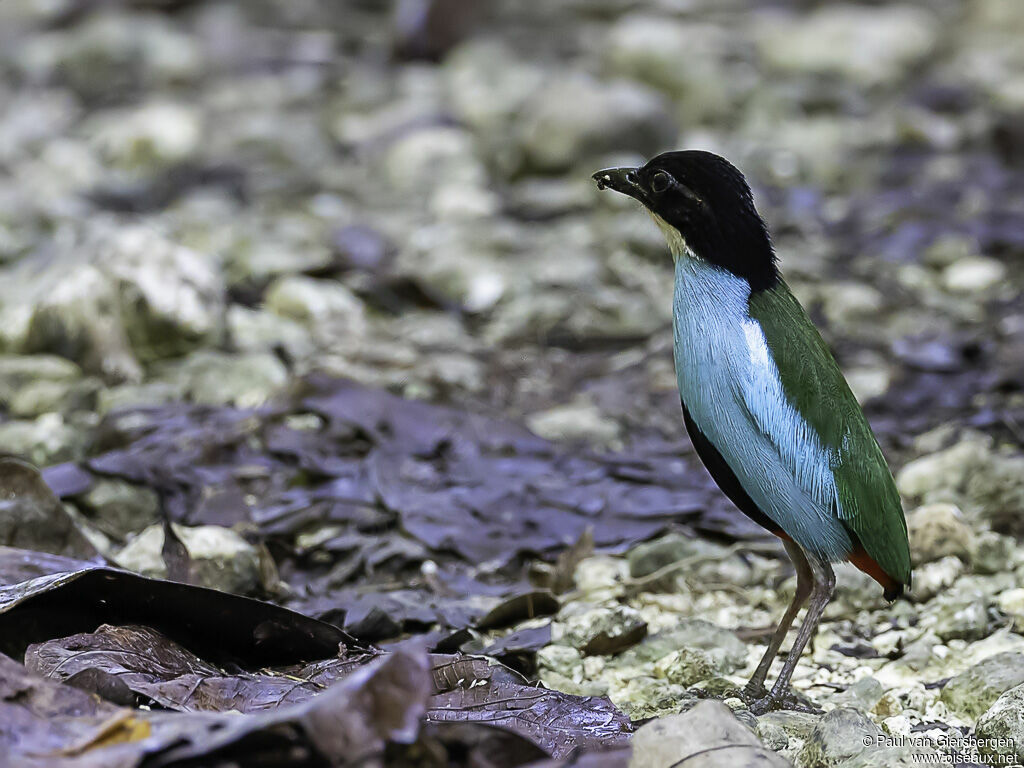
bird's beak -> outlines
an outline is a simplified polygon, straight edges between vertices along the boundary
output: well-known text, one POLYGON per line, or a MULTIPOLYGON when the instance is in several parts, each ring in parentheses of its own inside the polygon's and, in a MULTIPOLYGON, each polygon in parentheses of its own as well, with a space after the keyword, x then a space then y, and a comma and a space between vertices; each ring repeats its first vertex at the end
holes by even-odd
POLYGON ((638 169, 631 167, 622 167, 604 169, 596 172, 592 176, 600 190, 608 188, 644 202, 646 196, 639 184, 638 169))

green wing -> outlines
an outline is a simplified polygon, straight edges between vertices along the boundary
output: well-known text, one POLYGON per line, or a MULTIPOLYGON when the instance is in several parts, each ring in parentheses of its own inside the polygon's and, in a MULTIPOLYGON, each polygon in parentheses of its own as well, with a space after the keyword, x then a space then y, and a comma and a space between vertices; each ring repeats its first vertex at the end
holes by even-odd
POLYGON ((857 536, 867 552, 890 577, 909 585, 911 568, 907 529, 900 499, 893 477, 869 424, 825 342, 802 307, 784 283, 752 295, 749 302, 750 316, 759 322, 781 376, 783 388, 790 402, 817 433, 822 443, 833 454, 832 467, 839 499, 841 519, 857 536))

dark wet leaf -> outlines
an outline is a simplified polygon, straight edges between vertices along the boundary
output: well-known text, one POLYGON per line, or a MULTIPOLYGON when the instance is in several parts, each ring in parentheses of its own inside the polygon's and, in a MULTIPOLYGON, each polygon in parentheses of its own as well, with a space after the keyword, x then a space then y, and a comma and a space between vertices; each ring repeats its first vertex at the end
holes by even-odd
POLYGON ((510 653, 536 652, 546 645, 550 644, 552 635, 552 628, 550 622, 541 626, 520 630, 506 635, 488 646, 483 651, 485 655, 498 657, 503 654, 510 653))
MULTIPOLYGON (((551 559, 577 544, 580 551, 563 557, 558 587, 568 583, 572 560, 588 549, 587 530, 593 531, 595 549, 622 551, 683 521, 694 529, 727 538, 763 535, 719 498, 705 474, 686 471, 678 444, 646 443, 634 454, 610 457, 574 452, 542 440, 517 424, 462 410, 413 401, 348 382, 313 375, 277 404, 258 411, 179 404, 112 414, 105 419, 98 442, 106 451, 86 462, 85 471, 149 486, 161 494, 164 510, 173 521, 186 524, 255 524, 291 591, 289 607, 340 625, 367 640, 385 640, 407 633, 502 625, 557 609, 551 599, 540 596, 532 607, 519 597, 529 591, 522 564, 538 557, 551 559), (303 416, 297 424, 287 414, 303 416)), ((83 484, 64 470, 68 487, 83 484)))
POLYGON ((95 563, 62 556, 14 548, 0 547, 0 587, 18 584, 42 576, 71 572, 93 567, 95 563))
POLYGON ((42 755, 64 749, 75 743, 87 740, 104 721, 108 720, 116 713, 116 707, 82 692, 42 680, 8 657, 0 653, 0 752, 10 759, 27 758, 27 753, 42 755))
POLYGON ((637 644, 647 636, 647 624, 641 621, 637 623, 626 632, 611 635, 604 631, 599 632, 592 637, 581 650, 586 655, 610 655, 618 653, 637 644))
POLYGON ((127 683, 115 674, 95 668, 86 668, 66 677, 62 680, 74 688, 92 693, 100 698, 115 704, 128 707, 135 706, 140 702, 136 693, 131 689, 127 683))
POLYGON ((184 583, 192 583, 192 562, 191 557, 185 545, 175 531, 169 519, 165 518, 163 522, 163 544, 161 550, 161 558, 167 567, 167 580, 184 583))
POLYGON ((866 642, 858 642, 851 644, 833 644, 830 649, 845 656, 859 659, 878 658, 882 656, 874 647, 866 642))
POLYGON ((47 467, 42 470, 43 479, 55 495, 60 498, 65 498, 79 495, 85 493, 92 487, 94 479, 92 474, 73 462, 68 462, 47 467))
POLYGON ((537 591, 532 591, 524 594, 517 595, 504 601, 491 610, 476 623, 477 628, 484 630, 506 627, 521 621, 555 614, 559 609, 560 605, 557 599, 549 592, 537 591))
POLYGON ((201 757, 203 765, 231 762, 246 765, 258 760, 263 764, 303 765, 302 757, 315 764, 314 756, 330 764, 364 764, 375 755, 382 755, 386 743, 410 744, 416 740, 431 688, 426 656, 396 652, 369 664, 317 696, 269 713, 240 717, 218 716, 219 730, 193 743, 169 748, 149 761, 151 766, 179 766, 196 763, 201 757))
MULTIPOLYGON (((629 737, 629 722, 604 699, 575 697, 531 686, 508 670, 477 657, 432 656, 402 651, 373 660, 370 654, 354 659, 329 659, 310 665, 252 674, 228 673, 193 655, 165 637, 143 627, 102 627, 97 631, 31 647, 26 657, 29 667, 76 683, 89 690, 125 703, 126 693, 178 710, 231 710, 263 713, 219 719, 213 716, 179 715, 188 726, 188 738, 181 727, 176 731, 180 744, 163 739, 151 759, 154 765, 179 765, 202 758, 204 765, 230 759, 244 762, 261 749, 267 764, 295 764, 284 757, 302 746, 329 760, 352 760, 388 749, 395 765, 401 765, 402 745, 421 739, 423 747, 479 751, 497 760, 493 765, 516 766, 547 754, 563 758, 578 749, 623 745, 629 737)), ((82 719, 78 743, 101 724, 101 716, 82 719)), ((166 721, 153 714, 139 714, 158 732, 166 721)), ((104 715, 109 709, 93 701, 90 709, 104 715)), ((67 749, 66 741, 51 740, 56 747, 67 749)))
MULTIPOLYGON (((551 623, 542 626, 519 630, 508 635, 483 648, 480 652, 488 657, 492 657, 530 679, 534 679, 537 674, 537 651, 551 643, 552 631, 551 623)), ((470 650, 464 646, 463 650, 470 650)))
POLYGON ((427 660, 423 655, 393 654, 363 667, 318 696, 262 714, 166 713, 119 709, 85 692, 38 677, 7 657, 0 655, 0 754, 14 765, 36 768, 65 765, 80 768, 130 768, 134 766, 216 766, 245 765, 295 766, 357 763, 375 755, 383 755, 386 744, 409 744, 418 737, 431 687, 427 660))
POLYGON ((486 659, 475 657, 436 657, 432 671, 435 693, 431 700, 428 718, 434 722, 482 722, 507 728, 528 738, 554 757, 563 757, 575 751, 620 746, 627 744, 630 733, 629 720, 606 699, 595 697, 576 697, 530 685, 509 670, 499 666, 491 666, 486 659))
MULTIPOLYGON (((335 627, 275 605, 206 588, 152 579, 121 570, 80 563, 76 570, 43 575, 25 582, 0 587, 0 651, 19 657, 28 645, 93 629, 100 624, 143 624, 153 627, 207 658, 236 662, 249 668, 336 655, 340 645, 357 647, 352 638, 335 627)), ((24 562, 34 560, 34 553, 0 547, 0 575, 10 570, 25 570, 24 562)), ((44 566, 53 566, 53 560, 44 560, 44 566)))
MULTIPOLYGON (((254 712, 284 709, 294 714, 296 705, 306 706, 331 694, 337 686, 353 687, 353 681, 371 677, 366 664, 378 669, 382 663, 374 652, 320 661, 305 666, 262 670, 258 673, 230 672, 202 659, 161 633, 139 626, 102 626, 94 633, 84 633, 31 646, 25 654, 28 669, 74 684, 120 703, 149 703, 180 711, 225 711, 254 712)), ((426 685, 423 707, 428 721, 444 726, 469 723, 500 727, 519 735, 549 755, 564 756, 574 749, 625 743, 629 733, 628 721, 605 699, 576 697, 532 686, 510 670, 480 657, 434 655, 411 671, 406 662, 403 679, 394 678, 387 685, 412 690, 415 696, 426 685)), ((423 658, 422 651, 402 650, 388 654, 386 658, 423 658)), ((380 717, 387 713, 372 709, 361 716, 380 717)), ((437 738, 452 740, 454 734, 435 732, 437 738)), ((481 733, 474 732, 473 741, 484 739, 481 733)), ((538 756, 524 750, 525 760, 538 756)))
MULTIPOLYGON (((25 652, 25 665, 29 670, 90 690, 109 700, 112 694, 123 703, 124 688, 141 697, 136 703, 155 703, 164 708, 181 711, 224 711, 255 712, 305 700, 322 691, 321 685, 288 675, 237 673, 231 674, 201 659, 160 633, 145 627, 101 625, 95 632, 79 634, 30 646, 25 652), (90 678, 81 677, 91 672, 95 674, 90 678)), ((374 654, 368 653, 346 661, 353 667, 374 654)))

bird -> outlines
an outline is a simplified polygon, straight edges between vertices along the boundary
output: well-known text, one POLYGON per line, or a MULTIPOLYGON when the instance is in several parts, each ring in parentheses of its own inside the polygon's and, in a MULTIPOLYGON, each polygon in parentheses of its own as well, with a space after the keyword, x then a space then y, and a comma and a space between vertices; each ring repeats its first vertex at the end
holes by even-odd
POLYGON ((821 711, 791 690, 792 674, 835 589, 834 563, 849 562, 878 582, 890 603, 911 586, 911 559, 905 516, 893 476, 867 419, 823 337, 784 280, 767 226, 756 208, 750 186, 741 171, 723 157, 700 149, 661 153, 642 166, 609 168, 592 174, 599 189, 609 189, 638 200, 664 235, 674 263, 673 315, 674 363, 685 426, 696 453, 721 491, 747 516, 780 539, 797 573, 795 593, 750 680, 740 692, 755 715, 776 709, 821 711), (807 612, 771 691, 765 688, 766 677, 796 617, 806 602, 807 612))

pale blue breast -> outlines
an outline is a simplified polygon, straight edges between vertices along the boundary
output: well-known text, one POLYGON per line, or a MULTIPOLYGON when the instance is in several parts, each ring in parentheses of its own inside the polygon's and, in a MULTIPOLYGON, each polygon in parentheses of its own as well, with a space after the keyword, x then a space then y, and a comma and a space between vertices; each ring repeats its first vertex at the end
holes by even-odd
POLYGON ((838 497, 831 468, 832 456, 786 398, 772 357, 760 327, 748 314, 749 284, 730 273, 682 254, 676 260, 674 303, 675 364, 680 394, 697 426, 722 455, 751 499, 804 549, 833 561, 845 559, 853 547, 849 536, 839 519, 838 497))

